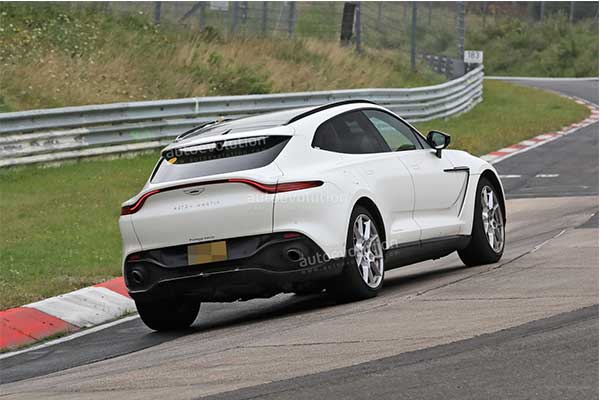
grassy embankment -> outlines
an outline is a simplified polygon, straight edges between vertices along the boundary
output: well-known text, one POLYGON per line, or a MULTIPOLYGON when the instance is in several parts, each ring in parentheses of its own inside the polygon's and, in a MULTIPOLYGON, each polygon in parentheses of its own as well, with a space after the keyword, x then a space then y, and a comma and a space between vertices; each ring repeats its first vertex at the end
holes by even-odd
POLYGON ((410 73, 409 62, 392 51, 367 49, 364 55, 357 55, 352 48, 341 48, 337 42, 324 42, 316 40, 299 41, 231 38, 226 40, 212 30, 202 33, 187 31, 168 26, 157 28, 141 17, 115 17, 81 8, 76 11, 60 6, 44 4, 24 5, 13 3, 0 3, 0 96, 9 108, 17 110, 152 99, 180 98, 213 95, 257 94, 267 93, 372 87, 414 87, 443 81, 442 77, 422 68, 416 73, 410 73))
MULTIPOLYGON (((11 14, 16 6, 0 4, 1 26, 5 29, 9 18, 16 32, 0 32, 0 51, 3 58, 0 79, 0 96, 13 109, 93 103, 134 99, 178 97, 211 94, 228 94, 253 91, 244 85, 252 85, 255 92, 349 87, 418 85, 431 82, 431 78, 403 73, 404 67, 392 58, 359 57, 334 45, 323 45, 316 42, 297 42, 292 49, 277 42, 245 41, 224 43, 218 40, 184 36, 180 39, 131 20, 125 23, 107 19, 84 22, 58 13, 44 20, 40 32, 33 22, 17 26, 18 18, 11 14), (24 46, 14 38, 31 38, 24 46), (156 40, 163 40, 162 46, 150 46, 156 40), (230 86, 221 84, 238 77, 230 86)), ((107 161, 97 160, 54 168, 28 167, 0 172, 0 309, 16 306, 99 282, 120 274, 120 243, 117 224, 120 203, 138 191, 143 184, 157 156, 146 155, 135 158, 107 161)), ((561 97, 500 82, 486 82, 484 88, 485 101, 469 113, 444 121, 434 121, 419 125, 420 129, 438 128, 453 135, 453 147, 481 154, 545 131, 556 129, 585 117, 587 109, 561 97)))
MULTIPOLYGON (((489 15, 484 23, 482 16, 472 12, 466 15, 465 49, 483 50, 486 75, 554 77, 598 77, 599 46, 598 23, 593 14, 572 24, 564 14, 551 14, 545 16, 543 22, 499 15, 496 19, 489 15)), ((440 5, 435 8, 429 24, 426 3, 419 3, 419 9, 417 27, 417 52, 456 57, 456 28, 454 20, 454 12, 440 5)), ((399 24, 383 18, 383 29, 371 31, 367 38, 367 44, 374 46, 397 46, 403 54, 409 52, 410 23, 399 24)), ((363 13, 367 22, 377 20, 377 2, 363 4, 363 13)), ((386 12, 399 16, 403 15, 403 3, 384 3, 386 12)))
POLYGON ((467 23, 468 28, 464 45, 469 49, 480 49, 484 51, 484 62, 487 75, 554 77, 598 77, 599 45, 598 24, 590 18, 571 25, 565 15, 548 16, 542 23, 515 19, 502 18, 497 23, 489 21, 485 28, 478 17, 474 16, 467 23))

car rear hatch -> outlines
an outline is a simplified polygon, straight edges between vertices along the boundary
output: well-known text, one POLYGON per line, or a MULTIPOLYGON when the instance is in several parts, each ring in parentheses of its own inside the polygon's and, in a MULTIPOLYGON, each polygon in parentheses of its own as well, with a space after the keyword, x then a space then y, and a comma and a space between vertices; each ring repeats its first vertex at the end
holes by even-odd
MULTIPOLYGON (((281 172, 273 162, 290 139, 291 133, 285 135, 278 131, 278 135, 246 135, 242 137, 214 138, 181 147, 172 146, 165 149, 148 185, 139 195, 124 204, 121 213, 125 218, 129 216, 141 245, 144 250, 201 242, 219 241, 227 238, 247 236, 272 232, 274 195, 281 172)), ((224 247, 222 242, 215 249, 224 247)))

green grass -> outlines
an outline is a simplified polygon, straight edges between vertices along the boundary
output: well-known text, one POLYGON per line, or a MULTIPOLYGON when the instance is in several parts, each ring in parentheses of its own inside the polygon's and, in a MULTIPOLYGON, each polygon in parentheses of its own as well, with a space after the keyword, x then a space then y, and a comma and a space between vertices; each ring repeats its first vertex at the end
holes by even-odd
POLYGON ((543 23, 503 18, 496 23, 490 22, 484 27, 478 22, 466 20, 469 27, 465 40, 465 48, 483 50, 486 75, 520 76, 575 77, 598 77, 599 43, 598 24, 590 18, 571 25, 565 15, 552 15, 545 19, 543 23))
POLYGON ((412 87, 443 82, 444 78, 424 67, 412 73, 407 54, 377 49, 365 49, 365 53, 357 54, 352 47, 340 47, 337 40, 324 40, 317 38, 291 40, 276 38, 241 37, 222 34, 215 29, 191 30, 166 22, 157 28, 145 16, 135 13, 128 16, 108 14, 94 10, 94 5, 79 4, 75 7, 54 3, 24 3, 0 2, 0 94, 13 110, 21 110, 129 101, 223 95, 256 94, 372 87, 412 87))
POLYGON ((0 97, 0 112, 7 112, 11 111, 11 108, 7 105, 2 97, 0 97))
POLYGON ((0 309, 22 304, 86 286, 106 280, 120 274, 120 242, 117 223, 121 203, 140 189, 156 160, 156 155, 146 155, 131 159, 93 161, 53 168, 28 167, 13 171, 7 170, 0 171, 0 254, 0 309))
MULTIPOLYGON (((140 190, 158 156, 151 154, 128 159, 90 161, 53 168, 24 167, 16 170, 0 170, 0 309, 16 306, 93 284, 119 275, 121 251, 117 221, 121 203, 140 190)), ((420 130, 439 129, 452 133, 452 147, 464 149, 479 155, 585 118, 588 112, 587 108, 561 97, 536 90, 494 81, 484 84, 484 102, 468 113, 443 121, 435 121, 419 124, 420 130)))
MULTIPOLYGON (((509 16, 512 5, 507 2, 490 5, 490 14, 495 7, 499 12, 498 18, 488 15, 484 26, 482 15, 476 11, 480 6, 472 2, 466 4, 468 11, 465 21, 465 49, 483 50, 486 75, 518 76, 575 77, 598 77, 599 43, 598 24, 592 2, 577 2, 576 7, 581 14, 588 7, 589 14, 579 16, 575 23, 570 23, 568 17, 568 3, 548 3, 547 6, 562 6, 562 12, 546 12, 543 22, 518 17, 519 13, 509 16)), ((400 52, 408 53, 410 49, 411 24, 409 19, 403 20, 405 2, 364 2, 362 6, 365 36, 364 42, 367 46, 393 48, 398 48, 400 52), (377 9, 382 6, 384 10, 380 24, 377 9), (398 23, 399 19, 405 23, 398 23)), ((434 3, 431 21, 429 24, 426 2, 419 2, 416 29, 417 52, 457 57, 457 37, 455 21, 455 11, 440 3, 434 3)))
POLYGON ((537 134, 555 130, 573 122, 583 120, 589 113, 587 107, 578 104, 566 98, 537 89, 529 88, 498 81, 485 81, 483 95, 484 101, 475 107, 472 111, 450 119, 432 121, 418 124, 418 129, 425 134, 430 130, 435 129, 444 131, 452 135, 451 147, 457 149, 464 149, 476 155, 482 155, 533 136, 537 134))

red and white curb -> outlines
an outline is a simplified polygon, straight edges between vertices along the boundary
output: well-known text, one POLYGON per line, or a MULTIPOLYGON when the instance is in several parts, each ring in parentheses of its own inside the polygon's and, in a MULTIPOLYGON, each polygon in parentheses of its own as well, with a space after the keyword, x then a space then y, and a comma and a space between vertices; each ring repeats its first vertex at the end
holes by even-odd
POLYGON ((513 156, 524 152, 570 134, 582 128, 597 122, 599 118, 598 106, 594 104, 578 98, 567 96, 561 94, 561 96, 569 98, 579 104, 584 105, 590 110, 591 114, 585 120, 564 127, 560 130, 555 132, 549 132, 541 134, 533 138, 522 141, 518 143, 482 156, 481 158, 493 164, 513 156))
POLYGON ((91 287, 84 288, 69 293, 0 312, 0 351, 8 350, 34 343, 47 338, 72 333, 81 329, 99 325, 116 319, 136 311, 135 304, 127 293, 123 278, 116 278, 91 287))

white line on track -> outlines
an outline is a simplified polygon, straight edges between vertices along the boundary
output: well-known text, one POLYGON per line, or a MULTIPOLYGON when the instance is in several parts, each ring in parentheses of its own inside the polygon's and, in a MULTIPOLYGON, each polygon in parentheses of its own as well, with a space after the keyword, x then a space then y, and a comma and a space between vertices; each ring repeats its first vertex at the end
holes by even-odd
POLYGON ((510 175, 511 174, 507 175, 500 175, 498 176, 502 179, 506 179, 521 178, 522 175, 518 175, 514 174, 510 175))
POLYGON ((537 173, 536 178, 555 178, 559 176, 559 174, 538 174, 537 173))
POLYGON ((17 355, 42 349, 51 346, 72 340, 80 337, 106 329, 132 320, 139 318, 139 314, 135 314, 127 317, 94 327, 80 331, 70 335, 59 338, 34 346, 23 349, 2 354, 0 354, 0 360, 12 357, 17 355))
POLYGON ((560 232, 551 238, 535 246, 530 252, 530 254, 534 253, 553 240, 563 235, 566 231, 566 229, 562 229, 560 232))

